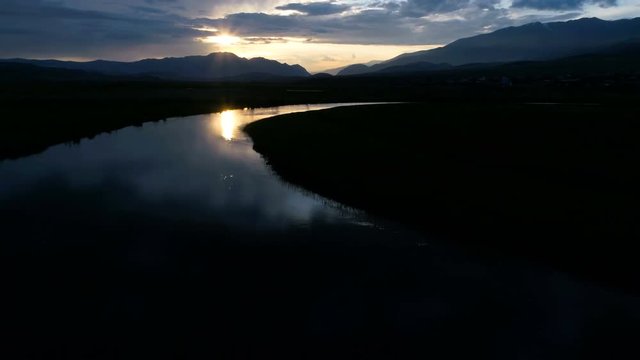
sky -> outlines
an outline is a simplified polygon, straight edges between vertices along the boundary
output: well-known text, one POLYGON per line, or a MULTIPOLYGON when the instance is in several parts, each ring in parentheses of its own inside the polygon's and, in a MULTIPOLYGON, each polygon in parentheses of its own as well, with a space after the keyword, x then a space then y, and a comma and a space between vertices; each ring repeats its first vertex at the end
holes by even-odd
POLYGON ((242 57, 264 57, 292 64, 300 64, 313 73, 350 64, 389 59, 402 53, 427 49, 447 44, 457 39, 536 21, 561 21, 585 17, 608 19, 640 17, 640 0, 351 0, 294 1, 284 0, 0 0, 0 58, 24 57, 41 59, 50 58, 77 60, 105 59, 126 61, 174 56, 201 55, 219 51, 233 52, 242 57))

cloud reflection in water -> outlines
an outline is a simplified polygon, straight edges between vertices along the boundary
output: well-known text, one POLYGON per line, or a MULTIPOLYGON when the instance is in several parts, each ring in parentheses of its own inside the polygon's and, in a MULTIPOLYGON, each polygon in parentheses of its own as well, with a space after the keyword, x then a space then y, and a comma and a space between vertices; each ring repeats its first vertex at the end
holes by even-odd
POLYGON ((276 108, 228 110, 220 113, 146 124, 141 127, 131 127, 109 134, 104 134, 74 146, 64 145, 56 146, 41 154, 22 159, 0 163, 0 200, 7 201, 10 197, 35 191, 38 186, 53 180, 79 192, 89 189, 105 193, 105 202, 115 202, 106 196, 113 187, 125 189, 131 194, 129 200, 115 206, 125 210, 134 200, 147 203, 155 214, 159 211, 155 205, 161 202, 170 202, 175 205, 166 209, 168 218, 186 209, 198 209, 197 213, 233 226, 249 226, 253 228, 276 227, 307 224, 312 221, 352 221, 351 217, 322 200, 284 183, 269 170, 260 156, 253 151, 251 142, 240 128, 248 123, 277 114, 332 107, 328 105, 307 106, 303 105, 276 108))

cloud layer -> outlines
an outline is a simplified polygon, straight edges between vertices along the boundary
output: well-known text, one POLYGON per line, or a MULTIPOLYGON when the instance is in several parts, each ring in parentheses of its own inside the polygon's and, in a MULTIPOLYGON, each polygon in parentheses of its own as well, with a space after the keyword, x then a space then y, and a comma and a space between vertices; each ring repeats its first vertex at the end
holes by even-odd
POLYGON ((640 15, 640 3, 636 0, 372 0, 295 2, 285 1, 223 0, 214 2, 203 0, 115 0, 107 2, 96 0, 3 0, 0 6, 0 57, 39 57, 134 59, 138 58, 203 53, 218 50, 215 46, 202 41, 205 37, 224 32, 243 38, 264 39, 306 39, 309 43, 340 44, 415 45, 444 44, 459 38, 532 21, 552 21, 599 15, 607 18, 634 17, 640 15))
POLYGON ((334 2, 324 1, 326 2, 293 3, 290 3, 276 7, 277 10, 291 10, 296 11, 303 14, 312 16, 329 15, 342 13, 352 8, 348 5, 344 4, 337 4, 334 2))

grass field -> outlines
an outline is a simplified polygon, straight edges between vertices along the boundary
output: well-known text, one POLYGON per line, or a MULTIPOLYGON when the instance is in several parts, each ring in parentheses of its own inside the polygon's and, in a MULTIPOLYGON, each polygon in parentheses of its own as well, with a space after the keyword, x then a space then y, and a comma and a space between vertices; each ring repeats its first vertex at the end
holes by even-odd
POLYGON ((248 125, 245 130, 253 139, 255 148, 284 179, 325 196, 413 226, 431 236, 458 242, 479 251, 502 254, 516 254, 550 263, 559 268, 613 284, 638 290, 636 279, 640 272, 634 249, 640 234, 637 185, 639 180, 640 130, 636 105, 569 105, 507 104, 495 103, 427 103, 351 107, 280 116, 248 125))

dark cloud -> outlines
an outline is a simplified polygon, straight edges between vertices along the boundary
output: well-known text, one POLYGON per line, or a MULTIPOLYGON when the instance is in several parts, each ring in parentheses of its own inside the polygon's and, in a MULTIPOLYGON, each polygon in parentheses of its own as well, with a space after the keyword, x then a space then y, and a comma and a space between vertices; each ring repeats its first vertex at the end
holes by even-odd
POLYGON ((374 6, 376 6, 389 10, 396 10, 400 9, 401 5, 395 2, 385 2, 383 3, 378 3, 374 6))
POLYGON ((305 22, 300 17, 290 16, 280 16, 261 13, 236 13, 221 19, 214 19, 202 18, 195 20, 198 24, 226 30, 237 35, 252 36, 257 36, 261 34, 276 36, 284 36, 288 34, 299 34, 306 31, 305 22))
POLYGON ((544 10, 573 10, 578 9, 587 4, 596 4, 604 7, 617 5, 617 0, 515 0, 512 6, 518 8, 528 8, 544 10))
MULTIPOLYGON (((500 0, 408 0, 400 3, 399 10, 403 16, 414 17, 421 17, 434 14, 440 14, 461 11, 474 10, 479 11, 496 10, 496 5, 500 4, 500 0)), ((556 0, 547 0, 551 2, 556 0)))
MULTIPOLYGON (((135 52, 154 47, 166 46, 169 52, 173 46, 180 47, 194 47, 193 39, 206 33, 194 29, 182 19, 163 12, 149 12, 138 9, 126 15, 92 10, 81 10, 67 7, 58 2, 50 2, 38 0, 19 1, 5 0, 0 9, 0 56, 5 57, 21 56, 38 57, 107 57, 116 51, 120 54, 130 54, 134 56, 135 52)), ((147 54, 141 54, 136 57, 142 57, 147 54)))
POLYGON ((350 9, 351 7, 347 5, 337 4, 333 2, 326 1, 324 2, 296 3, 291 3, 284 5, 276 7, 276 9, 281 10, 290 10, 297 11, 304 14, 312 16, 329 15, 342 13, 350 9))
POLYGON ((282 37, 246 37, 242 39, 244 40, 243 41, 253 44, 262 44, 281 43, 286 43, 287 41, 288 40, 282 37))
POLYGON ((437 13, 450 12, 468 7, 472 0, 409 0, 401 4, 400 10, 403 15, 413 17, 420 17, 432 13, 437 13))
POLYGON ((131 9, 137 12, 140 12, 159 15, 160 14, 167 14, 164 10, 152 7, 146 6, 131 6, 131 9))

